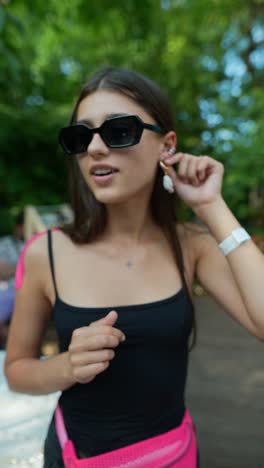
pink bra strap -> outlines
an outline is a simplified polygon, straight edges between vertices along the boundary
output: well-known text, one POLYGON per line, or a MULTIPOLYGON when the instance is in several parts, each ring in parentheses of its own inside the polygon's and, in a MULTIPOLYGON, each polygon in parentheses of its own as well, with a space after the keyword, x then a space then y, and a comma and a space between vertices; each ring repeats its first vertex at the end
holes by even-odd
POLYGON ((60 443, 61 448, 63 449, 67 441, 69 440, 67 432, 65 426, 63 418, 62 410, 58 404, 55 411, 55 423, 57 435, 60 443))
MULTIPOLYGON (((24 259, 26 252, 28 248, 34 240, 43 235, 47 233, 47 230, 39 233, 34 234, 25 244, 20 254, 17 264, 15 276, 15 288, 18 289, 22 286, 23 282, 24 274, 24 259)), ((61 230, 58 228, 53 228, 52 231, 61 230)))

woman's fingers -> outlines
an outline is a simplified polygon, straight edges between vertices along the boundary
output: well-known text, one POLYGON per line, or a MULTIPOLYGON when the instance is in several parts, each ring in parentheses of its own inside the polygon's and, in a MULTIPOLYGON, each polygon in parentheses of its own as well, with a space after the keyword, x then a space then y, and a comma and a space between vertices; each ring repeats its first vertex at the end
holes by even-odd
POLYGON ((115 323, 118 317, 118 315, 116 311, 114 310, 112 310, 105 316, 97 321, 91 322, 89 326, 92 327, 100 325, 108 325, 113 326, 115 323))
POLYGON ((88 337, 83 337, 77 341, 73 341, 68 348, 70 352, 75 352, 75 353, 79 352, 92 351, 98 350, 106 348, 116 348, 120 343, 122 341, 113 335, 109 335, 95 334, 88 337))
POLYGON ((76 367, 79 366, 85 366, 91 364, 101 363, 111 361, 115 356, 115 352, 111 349, 103 349, 105 350, 96 351, 90 352, 92 351, 79 353, 71 357, 71 361, 76 367))
POLYGON ((192 185, 197 186, 200 184, 199 178, 198 175, 198 161, 192 158, 193 159, 189 159, 188 163, 187 172, 187 176, 189 183, 190 181, 192 185))
POLYGON ((168 168, 176 164, 177 166, 177 175, 180 180, 185 183, 190 183, 196 186, 198 186, 201 182, 205 180, 207 170, 210 165, 209 156, 195 156, 185 153, 177 153, 175 155, 165 159, 163 161, 168 168))
POLYGON ((71 342, 68 348, 69 361, 72 374, 77 383, 87 383, 94 379, 96 375, 102 372, 108 367, 111 360, 115 358, 115 351, 111 348, 116 348, 119 344, 125 340, 125 336, 123 332, 113 326, 117 320, 118 316, 114 310, 101 319, 92 323, 88 326, 77 329, 73 331, 71 342))
POLYGON ((187 158, 182 158, 179 162, 178 167, 177 174, 179 178, 182 182, 187 182, 188 180, 188 164, 189 162, 187 158))
POLYGON ((91 382, 96 376, 104 371, 109 367, 110 361, 107 361, 103 362, 97 363, 86 365, 87 366, 75 367, 73 370, 73 375, 77 383, 85 384, 91 382))
POLYGON ((74 330, 73 335, 72 334, 73 339, 80 342, 84 340, 90 339, 90 337, 97 335, 109 336, 113 336, 117 338, 119 341, 123 341, 125 337, 124 333, 120 330, 114 327, 113 327, 106 325, 94 325, 92 326, 84 327, 74 330))

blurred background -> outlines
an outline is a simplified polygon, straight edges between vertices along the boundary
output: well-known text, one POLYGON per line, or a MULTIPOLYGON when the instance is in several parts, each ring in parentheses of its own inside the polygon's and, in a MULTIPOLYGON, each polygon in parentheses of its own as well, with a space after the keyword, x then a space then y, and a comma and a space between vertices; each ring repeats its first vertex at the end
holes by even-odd
MULTIPOLYGON (((65 157, 59 149, 57 139, 59 129, 67 123, 76 97, 83 81, 99 67, 106 64, 130 68, 143 73, 157 81, 168 94, 174 109, 179 150, 197 154, 207 154, 224 162, 225 172, 223 192, 228 205, 264 252, 264 0, 62 0, 0 0, 0 267, 1 263, 1 239, 5 258, 8 241, 16 239, 15 252, 8 247, 13 264, 22 247, 23 240, 17 230, 17 221, 23 212, 29 218, 33 229, 37 230, 42 220, 46 226, 63 222, 61 213, 67 211, 68 191, 66 178, 65 157)), ((196 418, 203 468, 264 468, 263 432, 264 408, 261 396, 264 386, 264 379, 262 345, 224 315, 197 285, 196 292, 198 323, 198 344, 191 356, 191 369, 188 388, 189 404, 196 418)), ((56 352, 52 326, 43 345, 43 355, 56 352)), ((4 353, 5 336, 8 330, 8 320, 3 316, 1 345, 4 353)), ((0 292, 6 289, 11 277, 0 277, 0 292)), ((183 215, 189 220, 193 215, 183 206, 183 215)), ((2 436, 9 422, 2 419, 2 436)), ((32 460, 23 466, 36 466, 32 460)), ((0 446, 0 462, 3 449, 3 442, 0 446)))

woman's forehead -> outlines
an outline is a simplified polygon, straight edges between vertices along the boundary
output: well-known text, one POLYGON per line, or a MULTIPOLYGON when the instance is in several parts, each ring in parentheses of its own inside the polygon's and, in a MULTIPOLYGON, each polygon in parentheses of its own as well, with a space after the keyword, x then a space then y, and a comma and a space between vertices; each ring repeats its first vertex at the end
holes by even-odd
POLYGON ((151 123, 153 120, 144 109, 129 97, 117 92, 103 90, 99 90, 89 95, 80 102, 77 112, 77 120, 85 120, 90 122, 94 126, 100 125, 105 119, 114 114, 131 114, 140 116, 144 120, 151 123))

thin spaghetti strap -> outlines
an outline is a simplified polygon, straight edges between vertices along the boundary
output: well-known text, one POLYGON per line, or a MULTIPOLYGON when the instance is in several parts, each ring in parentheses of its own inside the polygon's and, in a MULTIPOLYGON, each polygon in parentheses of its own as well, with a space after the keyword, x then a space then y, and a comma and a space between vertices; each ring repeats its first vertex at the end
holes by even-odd
POLYGON ((47 231, 48 237, 48 251, 50 266, 53 282, 56 298, 58 298, 58 293, 56 281, 55 277, 54 262, 53 256, 52 241, 52 233, 50 229, 47 231))

